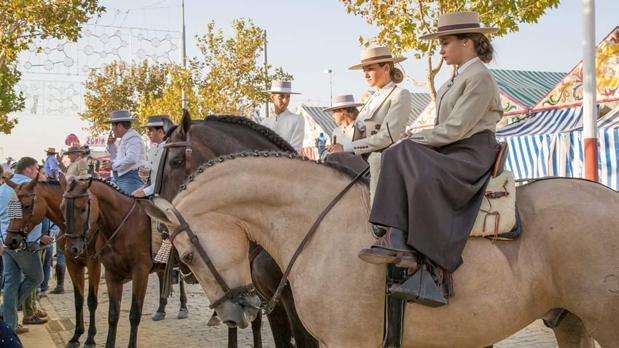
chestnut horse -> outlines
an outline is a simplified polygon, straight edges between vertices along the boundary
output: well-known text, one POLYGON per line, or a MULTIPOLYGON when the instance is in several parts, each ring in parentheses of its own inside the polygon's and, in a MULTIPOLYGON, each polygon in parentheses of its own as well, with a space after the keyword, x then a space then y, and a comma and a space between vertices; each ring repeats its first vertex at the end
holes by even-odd
MULTIPOLYGON (((66 240, 64 236, 65 228, 65 221, 60 208, 63 190, 59 183, 54 181, 38 181, 38 177, 29 183, 16 184, 9 180, 7 184, 14 189, 22 205, 22 219, 11 220, 9 231, 31 231, 32 227, 41 223, 45 216, 61 229, 61 233, 57 240, 58 245, 65 255, 68 255, 66 248, 66 240)), ((83 312, 85 289, 85 269, 88 269, 88 294, 87 301, 90 322, 85 347, 96 347, 95 339, 96 331, 95 315, 98 303, 98 292, 101 269, 100 261, 83 256, 76 258, 66 257, 65 262, 74 287, 75 325, 74 334, 67 344, 67 348, 80 347, 79 339, 85 330, 83 312)), ((17 248, 25 239, 27 232, 19 233, 7 233, 7 248, 17 248)))
MULTIPOLYGON (((182 183, 191 171, 207 161, 223 155, 250 150, 274 150, 296 152, 293 148, 273 131, 246 118, 235 116, 209 116, 200 121, 192 121, 188 113, 184 112, 182 121, 178 127, 171 129, 168 133, 167 145, 160 164, 156 192, 165 199, 172 200, 177 194, 182 183)), ((294 298, 288 286, 283 291, 281 301, 268 316, 276 348, 290 347, 293 337, 296 346, 306 348, 318 347, 318 341, 305 329, 296 312, 294 298)), ((268 253, 263 250, 252 261, 252 276, 255 286, 264 298, 272 296, 282 276, 281 270, 268 253)))
MULTIPOLYGON (((173 205, 161 198, 142 202, 150 215, 177 232, 174 243, 182 259, 193 260, 188 265, 198 277, 210 300, 219 304, 219 308, 233 308, 251 318, 249 308, 243 305, 243 295, 230 294, 225 288, 241 289, 251 283, 250 264, 245 249, 251 240, 265 248, 281 267, 289 267, 290 260, 299 255, 288 277, 302 321, 324 347, 379 347, 382 342, 385 266, 365 263, 358 258, 358 251, 373 241, 369 216, 369 191, 367 185, 355 184, 323 219, 309 243, 305 245, 305 237, 316 220, 339 192, 351 182, 351 177, 335 169, 281 153, 243 153, 210 161, 190 176, 184 190, 174 200, 173 205), (205 254, 210 258, 210 267, 204 262, 205 254), (297 254, 300 244, 306 247, 297 254)), ((555 329, 559 347, 594 347, 593 338, 603 347, 616 347, 619 342, 617 319, 619 315, 619 217, 619 194, 605 186, 585 180, 556 178, 536 182, 517 188, 517 204, 521 217, 522 236, 517 240, 502 243, 474 237, 468 241, 463 254, 464 264, 453 274, 456 294, 445 307, 432 308, 413 303, 406 305, 403 343, 404 347, 478 347, 490 345, 512 335, 554 308, 566 308, 570 313, 570 318, 555 329)))

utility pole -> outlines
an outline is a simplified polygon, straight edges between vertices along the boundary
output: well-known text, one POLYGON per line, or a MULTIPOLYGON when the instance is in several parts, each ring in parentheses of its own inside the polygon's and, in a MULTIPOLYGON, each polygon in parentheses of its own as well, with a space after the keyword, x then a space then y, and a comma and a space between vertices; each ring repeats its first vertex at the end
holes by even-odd
MULTIPOLYGON (((265 91, 269 89, 268 69, 267 50, 267 32, 265 28, 264 33, 264 59, 265 79, 265 91)), ((268 98, 265 104, 265 118, 269 118, 269 105, 268 98)))
POLYGON ((332 76, 333 70, 329 68, 325 72, 329 74, 329 78, 330 92, 330 98, 329 100, 330 104, 330 108, 332 105, 333 94, 332 91, 332 76))
POLYGON ((595 56, 596 52, 595 41, 595 0, 583 0, 583 36, 582 40, 583 54, 583 100, 582 104, 583 112, 583 138, 585 166, 585 178, 594 181, 598 181, 598 155, 597 132, 597 117, 598 112, 596 100, 597 88, 595 70, 595 56))
MULTIPOLYGON (((181 38, 181 62, 184 69, 186 69, 186 42, 185 21, 184 0, 181 0, 182 23, 181 38)), ((185 87, 183 87, 182 92, 182 108, 183 110, 187 108, 187 97, 185 87)))

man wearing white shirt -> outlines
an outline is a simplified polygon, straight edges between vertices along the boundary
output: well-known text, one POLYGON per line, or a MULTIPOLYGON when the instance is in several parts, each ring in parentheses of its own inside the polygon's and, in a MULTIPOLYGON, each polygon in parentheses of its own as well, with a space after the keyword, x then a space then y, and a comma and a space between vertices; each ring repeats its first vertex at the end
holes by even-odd
POLYGON ((131 127, 131 123, 137 121, 128 111, 115 111, 110 114, 110 120, 106 122, 112 124, 112 133, 108 139, 108 144, 107 149, 111 156, 111 169, 113 173, 114 182, 126 193, 130 194, 142 186, 143 183, 139 175, 138 170, 145 160, 145 145, 143 140, 139 134, 131 127), (116 138, 121 138, 117 146, 116 143, 116 138))
POLYGON ((158 172, 159 166, 165 143, 164 139, 166 134, 167 126, 172 124, 167 115, 156 115, 154 116, 149 116, 147 125, 148 131, 148 135, 151 145, 147 153, 147 161, 145 166, 139 169, 144 170, 143 176, 148 176, 147 184, 132 193, 133 196, 138 197, 143 197, 153 195, 158 172))
POLYGON ((300 152, 303 144, 305 123, 303 117, 297 114, 293 113, 287 109, 290 101, 290 94, 300 94, 291 91, 291 81, 276 81, 272 81, 272 88, 267 92, 272 93, 270 97, 274 107, 274 115, 264 119, 262 124, 276 132, 281 137, 285 140, 298 152, 300 152))

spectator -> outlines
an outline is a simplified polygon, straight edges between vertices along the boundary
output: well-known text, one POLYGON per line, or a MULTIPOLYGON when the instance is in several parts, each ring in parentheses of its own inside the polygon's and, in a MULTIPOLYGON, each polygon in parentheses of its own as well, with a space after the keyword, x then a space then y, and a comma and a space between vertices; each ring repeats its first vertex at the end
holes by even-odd
MULTIPOLYGON (((39 286, 43 278, 42 264, 39 252, 40 245, 49 245, 53 240, 50 236, 41 235, 41 225, 39 224, 32 229, 27 236, 25 248, 19 251, 6 249, 3 253, 4 273, 5 283, 3 297, 4 301, 1 308, 2 315, 8 326, 19 333, 27 331, 27 329, 18 330, 17 319, 17 305, 23 302, 30 293, 39 286)), ((20 204, 13 190, 5 183, 0 188, 0 231, 3 241, 6 237, 9 221, 9 204, 20 204)), ((38 174, 39 166, 36 160, 30 157, 24 157, 17 162, 16 173, 11 180, 17 184, 32 181, 38 174)))
POLYGON ((49 147, 46 151, 47 156, 44 163, 45 175, 50 178, 58 179, 58 175, 60 171, 59 164, 59 155, 54 147, 49 147))
MULTIPOLYGON (((64 153, 69 157, 70 163, 68 167, 64 168, 66 178, 71 176, 80 177, 88 175, 88 163, 86 159, 82 157, 84 151, 82 147, 76 146, 70 146, 64 153)), ((65 166, 60 162, 61 167, 65 166)))

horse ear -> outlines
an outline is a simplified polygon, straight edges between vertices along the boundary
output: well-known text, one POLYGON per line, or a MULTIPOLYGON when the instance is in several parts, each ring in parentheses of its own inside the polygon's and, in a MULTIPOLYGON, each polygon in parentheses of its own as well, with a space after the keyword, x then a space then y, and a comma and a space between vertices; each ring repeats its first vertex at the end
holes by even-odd
POLYGON ((172 212, 173 207, 171 203, 164 199, 159 197, 156 197, 151 199, 137 199, 138 203, 145 211, 149 215, 151 219, 158 221, 164 224, 173 230, 173 229, 181 224, 176 218, 172 212))
POLYGON ((191 117, 187 109, 183 109, 183 115, 180 126, 180 130, 182 135, 187 135, 191 127, 191 117))

